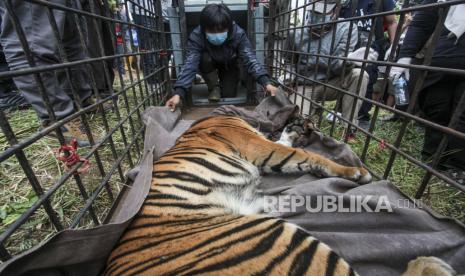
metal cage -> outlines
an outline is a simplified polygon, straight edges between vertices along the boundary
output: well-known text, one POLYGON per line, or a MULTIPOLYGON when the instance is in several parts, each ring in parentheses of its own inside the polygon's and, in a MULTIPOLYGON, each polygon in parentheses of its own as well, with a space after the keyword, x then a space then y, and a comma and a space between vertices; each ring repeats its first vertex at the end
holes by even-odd
MULTIPOLYGON (((160 1, 140 1, 136 0, 114 1, 36 0, 26 1, 6 0, 1 3, 3 27, 2 41, 7 41, 3 47, 6 56, 10 55, 10 41, 17 41, 19 46, 17 58, 24 60, 23 64, 10 66, 10 70, 0 72, 0 79, 4 80, 26 75, 34 84, 35 92, 46 105, 47 120, 38 121, 32 110, 19 110, 6 113, 0 110, 0 120, 2 147, 0 154, 2 169, 2 205, 11 208, 4 210, 0 240, 0 258, 4 261, 14 255, 31 247, 52 234, 66 228, 81 228, 97 226, 108 222, 120 196, 130 182, 126 174, 128 170, 136 165, 142 153, 144 130, 141 114, 146 107, 164 102, 170 89, 167 52, 160 1), (63 136, 63 126, 77 118, 80 120, 91 146, 76 151, 63 136), (73 111, 69 114, 58 116, 51 102, 50 85, 54 80, 60 86, 68 86, 67 95, 74 102, 73 111), (57 162, 59 170, 52 170, 49 176, 37 175, 45 172, 37 161, 45 156, 53 163, 57 148, 69 167, 63 171, 57 162), (76 68, 84 72, 89 91, 95 100, 85 106, 80 94, 83 85, 76 76, 76 68), (16 179, 11 170, 21 176, 16 185, 21 185, 18 191, 8 199, 7 191, 16 179), (125 62, 128 66, 125 71, 119 70, 115 73, 113 67, 123 66, 125 62), (39 25, 42 33, 33 33, 34 25, 39 25), (89 160, 91 167, 87 173, 82 172, 89 160), (132 22, 123 18, 129 18, 129 12, 135 17, 132 22), (41 46, 52 48, 49 52, 41 50, 41 46), (8 27, 12 28, 10 37, 6 37, 8 27), (25 121, 33 127, 23 127, 25 121), (9 210, 23 204, 19 210, 9 210), (39 22, 27 21, 47 19, 39 22)), ((7 60, 12 61, 14 57, 8 56, 7 60)))
MULTIPOLYGON (((465 93, 461 93, 449 121, 445 124, 429 121, 417 110, 418 103, 423 84, 431 72, 440 72, 464 79, 465 68, 450 68, 435 66, 431 64, 436 45, 444 27, 444 23, 450 7, 465 3, 464 1, 441 1, 431 4, 413 4, 408 1, 399 1, 393 11, 382 11, 382 1, 373 1, 375 9, 374 13, 356 16, 357 1, 336 1, 342 5, 350 3, 351 16, 346 18, 339 17, 328 23, 306 23, 305 19, 314 7, 314 3, 321 2, 329 3, 334 1, 293 0, 285 2, 285 8, 282 1, 270 1, 270 10, 267 40, 267 66, 274 79, 290 79, 294 81, 281 84, 288 94, 291 101, 301 107, 300 113, 310 115, 319 130, 332 137, 348 143, 349 136, 343 134, 356 129, 358 143, 363 146, 353 147, 370 172, 378 179, 390 179, 405 192, 416 199, 421 199, 436 210, 464 221, 464 195, 465 187, 462 180, 438 168, 443 158, 451 153, 446 147, 451 139, 465 140, 465 133, 457 128, 464 115, 465 93), (396 34, 393 38, 392 50, 398 47, 406 19, 406 14, 424 10, 435 10, 439 15, 429 42, 429 46, 423 48, 423 55, 417 64, 405 65, 396 63, 397 57, 396 51, 391 51, 386 60, 368 60, 370 46, 366 48, 363 58, 357 59, 346 57, 349 53, 349 42, 344 47, 344 56, 334 56, 336 24, 349 23, 349 33, 348 42, 351 38, 352 29, 356 28, 360 20, 372 20, 372 27, 367 38, 369 46, 375 41, 375 25, 382 22, 384 17, 394 15, 398 22, 396 34), (409 105, 402 109, 395 108, 373 99, 358 94, 362 85, 362 74, 357 80, 356 89, 351 92, 345 87, 332 84, 328 77, 322 79, 310 78, 307 72, 325 72, 327 76, 331 68, 319 65, 318 59, 328 63, 335 60, 343 61, 342 76, 350 74, 349 62, 361 62, 360 70, 365 71, 370 66, 386 66, 386 74, 380 79, 382 96, 386 95, 389 82, 389 72, 393 66, 404 67, 416 72, 418 77, 412 80, 409 87, 410 97, 409 105), (329 53, 322 53, 320 43, 316 43, 317 51, 313 52, 289 47, 288 42, 302 43, 304 30, 323 30, 322 26, 330 26, 328 35, 332 36, 329 53), (363 129, 353 121, 357 119, 354 99, 349 118, 345 118, 336 112, 343 102, 342 98, 354 98, 373 105, 369 127, 363 129), (442 137, 434 153, 427 159, 421 157, 421 147, 423 143, 424 131, 430 129, 440 132, 442 137), (321 99, 315 100, 309 93, 319 86, 324 92, 331 89, 339 94, 335 104, 325 100, 325 96, 321 99), (382 131, 388 123, 380 120, 380 116, 387 113, 399 115, 399 123, 395 123, 395 132, 387 133, 382 131), (296 67, 302 59, 315 58, 317 65, 297 71, 296 67), (444 204, 449 206, 443 208, 434 208, 444 204), (314 115, 311 110, 316 110, 314 115), (412 184, 407 186, 405 182, 412 184)), ((465 148, 460 148, 455 151, 464 155, 465 148)))
MULTIPOLYGON (((119 15, 115 12, 114 1, 86 0, 5 0, 0 4, 3 23, 7 20, 18 43, 17 53, 24 62, 19 66, 10 66, 10 71, 0 71, 0 81, 28 75, 46 108, 47 120, 38 121, 32 109, 7 112, 0 111, 0 185, 2 185, 0 217, 0 260, 5 261, 63 229, 92 227, 107 223, 130 181, 126 173, 137 164, 142 154, 144 129, 142 113, 147 106, 164 104, 185 58, 187 36, 186 11, 189 1, 173 1, 171 6, 163 8, 160 1, 148 0, 123 0, 117 2, 119 15), (53 54, 41 55, 32 41, 31 24, 27 25, 20 13, 26 9, 43 15, 50 32, 45 38, 53 47, 53 54), (50 100, 49 81, 50 77, 68 85, 68 96, 74 101, 73 112, 64 116, 57 115, 50 100), (76 119, 81 121, 91 146, 75 150, 63 134, 63 126, 76 119), (74 74, 77 69, 85 72, 88 85, 96 101, 85 106, 78 90, 83 85, 74 74), (70 54, 69 39, 77 41, 78 58, 70 54), (67 170, 55 157, 59 148, 67 165, 67 170), (69 38, 66 31, 71 25, 76 36, 69 38), (113 71, 124 63, 129 65, 126 71, 113 71), (129 12, 133 17, 132 23, 123 18, 129 18, 129 12), (91 166, 85 174, 87 159, 91 166)), ((368 61, 368 49, 362 59, 347 58, 348 45, 344 57, 321 53, 319 45, 316 53, 286 48, 286 40, 297 34, 296 30, 348 22, 351 28, 356 28, 358 19, 372 19, 375 23, 387 15, 396 15, 399 21, 393 47, 399 43, 401 31, 407 12, 436 8, 440 15, 431 39, 434 46, 439 38, 450 5, 464 4, 465 0, 454 0, 335 20, 329 23, 305 24, 304 19, 315 1, 305 0, 275 0, 267 1, 247 0, 247 31, 259 57, 275 80, 286 76, 299 81, 292 83, 281 83, 290 100, 301 107, 301 114, 310 114, 310 110, 316 108, 320 111, 313 116, 317 128, 328 135, 347 142, 346 132, 356 128, 360 147, 354 148, 372 174, 379 179, 390 179, 407 193, 416 198, 423 198, 435 208, 434 199, 446 202, 453 212, 445 212, 464 220, 465 207, 454 206, 455 201, 463 203, 464 185, 438 169, 450 138, 465 140, 465 134, 455 129, 465 108, 465 92, 461 97, 448 125, 431 122, 416 113, 419 92, 428 72, 442 72, 464 77, 465 70, 431 66, 434 47, 428 48, 421 64, 402 66, 421 72, 414 84, 408 108, 403 111, 329 83, 329 79, 315 80, 292 69, 298 62, 296 55, 330 60, 341 60, 344 66, 351 61, 362 62, 361 71, 371 65, 387 66, 387 74, 380 81, 384 95, 387 85, 390 67, 397 66, 394 50, 386 61, 368 61), (341 104, 344 95, 373 104, 369 129, 363 129, 352 121, 357 117, 354 100, 349 120, 334 112, 341 104), (414 134, 420 129, 430 128, 442 132, 442 139, 436 151, 427 163, 420 158, 421 143, 414 134), (339 94, 336 104, 313 99, 305 92, 316 86, 335 90, 339 94), (379 120, 379 115, 387 113, 397 113, 402 119, 392 134, 380 131, 386 123, 379 120), (403 186, 412 171, 417 173, 412 186, 403 186), (324 119, 327 113, 334 114, 329 122, 324 119)), ((255 103, 265 96, 261 88, 250 82, 248 103, 255 103)), ((370 44, 374 39, 374 27, 367 38, 370 44)), ((363 80, 359 77, 356 86, 360 89, 363 80)), ((326 70, 317 67, 304 70, 326 70)), ((350 69, 344 69, 342 74, 348 74, 350 69)))

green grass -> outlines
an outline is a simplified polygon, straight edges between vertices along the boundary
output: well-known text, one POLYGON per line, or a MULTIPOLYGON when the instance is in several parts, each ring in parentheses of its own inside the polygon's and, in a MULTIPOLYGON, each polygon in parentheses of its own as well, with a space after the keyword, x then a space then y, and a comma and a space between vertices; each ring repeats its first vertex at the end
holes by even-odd
MULTIPOLYGON (((465 224, 465 196, 463 192, 453 188, 448 184, 436 177, 432 177, 422 198, 421 202, 427 205, 440 214, 455 218, 465 224)), ((413 198, 415 195, 425 174, 425 170, 412 163, 405 158, 397 155, 389 174, 388 179, 401 189, 404 193, 413 198)), ((400 149, 418 160, 421 160, 421 151, 423 143, 424 131, 421 126, 413 122, 409 122, 407 128, 405 135, 400 145, 400 149)), ((383 150, 379 142, 372 139, 369 144, 366 156, 365 164, 374 172, 378 175, 382 176, 386 168, 392 151, 386 147, 383 150)), ((378 119, 392 114, 385 111, 381 111, 375 126, 373 133, 376 137, 382 139, 393 145, 397 138, 402 123, 398 122, 383 122, 378 119)), ((356 142, 349 144, 355 153, 361 156, 365 145, 366 136, 360 132, 356 136, 356 142)), ((343 140, 343 134, 344 130, 341 124, 337 124, 332 136, 339 140, 343 140)), ((321 132, 330 135, 331 123, 323 119, 320 128, 321 132)), ((333 104, 326 105, 331 109, 333 104)))
MULTIPOLYGON (((33 191, 15 156, 0 163, 0 234, 35 202, 38 198, 33 191)), ((66 172, 63 164, 55 158, 56 150, 60 147, 57 139, 46 136, 26 148, 24 152, 44 191, 46 191, 66 172)), ((4 244, 11 253, 15 254, 28 249, 57 232, 50 223, 45 210, 41 206, 4 244)), ((108 142, 97 150, 105 172, 103 176, 97 167, 95 156, 90 157, 91 166, 89 171, 80 177, 89 197, 93 194, 105 175, 109 173, 110 169, 121 155, 125 147, 119 128, 112 136, 116 151, 116 159, 108 142)), ((51 204, 56 211, 63 225, 68 227, 85 203, 74 179, 71 177, 52 195, 51 204)), ((8 120, 19 141, 34 134, 40 128, 40 124, 35 113, 31 108, 27 110, 14 111, 7 113, 8 120)), ((103 221, 111 206, 111 201, 104 188, 92 206, 100 221, 103 221)), ((90 122, 93 135, 96 133, 102 136, 106 133, 101 115, 97 113, 87 117, 90 122)), ((125 183, 125 174, 122 179, 116 170, 110 179, 109 184, 115 198, 125 183)), ((111 130, 118 122, 115 111, 111 110, 105 114, 111 130)), ((128 120, 122 125, 128 144, 132 141, 132 131, 128 120)), ((78 228, 88 228, 94 225, 88 213, 80 221, 78 228)), ((122 119, 124 119, 128 113, 124 104, 123 96, 119 96, 117 100, 122 119)), ((121 164, 122 173, 124 174, 131 168, 126 155, 121 164)), ((138 130, 142 126, 136 112, 131 117, 133 121, 134 129, 138 130)), ((9 147, 4 135, 0 132, 0 152, 9 147)), ((133 163, 137 165, 139 154, 134 145, 130 151, 133 163)), ((131 110, 136 106, 132 90, 128 90, 129 105, 131 110)), ((89 152, 90 148, 79 148, 79 155, 84 155, 89 152)), ((141 150, 143 144, 143 135, 136 141, 141 150)), ((138 98, 140 104, 140 94, 138 98)))

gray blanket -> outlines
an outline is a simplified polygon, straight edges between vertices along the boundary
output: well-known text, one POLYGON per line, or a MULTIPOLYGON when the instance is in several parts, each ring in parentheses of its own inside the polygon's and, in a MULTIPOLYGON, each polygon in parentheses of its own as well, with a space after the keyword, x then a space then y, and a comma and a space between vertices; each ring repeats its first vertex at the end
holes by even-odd
MULTIPOLYGON (((293 176, 269 175, 262 178, 261 190, 269 199, 302 196, 335 195, 338 201, 348 203, 354 196, 373 197, 365 203, 374 208, 381 196, 393 207, 392 212, 369 212, 365 211, 348 213, 336 212, 308 212, 304 205, 291 212, 275 209, 272 213, 304 228, 317 238, 327 243, 350 263, 362 275, 398 275, 404 270, 409 260, 422 255, 439 257, 447 262, 460 273, 465 273, 465 229, 453 219, 438 216, 425 208, 418 207, 392 184, 386 181, 380 181, 361 186, 353 182, 337 178, 318 179, 310 175, 293 176), (404 208, 395 208, 400 202, 404 208)), ((133 185, 125 195, 110 224, 86 230, 66 230, 59 233, 43 244, 11 260, 0 267, 0 274, 5 275, 29 274, 34 275, 97 275, 102 269, 110 251, 139 209, 149 189, 152 170, 152 162, 173 145, 176 138, 189 127, 192 121, 180 120, 180 113, 172 113, 161 107, 152 107, 144 112, 144 120, 147 126, 142 162, 129 175, 136 178, 133 185)), ((233 114, 242 117, 262 131, 273 132, 283 127, 287 118, 296 111, 296 107, 289 104, 284 97, 279 96, 275 98, 266 98, 254 111, 228 106, 215 109, 214 114, 233 114)), ((345 165, 360 165, 360 161, 346 145, 313 131, 307 149, 317 152, 345 165)))

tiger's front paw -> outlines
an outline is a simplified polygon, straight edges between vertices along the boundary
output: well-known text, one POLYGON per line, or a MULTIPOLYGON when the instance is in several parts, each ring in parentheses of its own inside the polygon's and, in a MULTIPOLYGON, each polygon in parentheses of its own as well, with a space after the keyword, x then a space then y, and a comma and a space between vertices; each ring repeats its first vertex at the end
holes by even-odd
POLYGON ((359 168, 354 168, 354 172, 352 176, 352 179, 360 184, 366 184, 371 182, 372 181, 372 177, 370 173, 364 168, 362 167, 357 167, 359 168))

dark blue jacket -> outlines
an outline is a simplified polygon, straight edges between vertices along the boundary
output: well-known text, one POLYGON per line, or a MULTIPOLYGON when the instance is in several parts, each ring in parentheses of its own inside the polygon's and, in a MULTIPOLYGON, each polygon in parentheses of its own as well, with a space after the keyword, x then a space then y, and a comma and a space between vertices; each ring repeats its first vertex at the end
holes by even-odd
POLYGON ((198 71, 203 52, 207 52, 215 63, 227 65, 231 61, 238 58, 245 67, 248 73, 253 76, 257 82, 264 86, 270 82, 268 74, 261 63, 257 59, 250 42, 244 30, 233 22, 233 28, 228 32, 228 37, 224 44, 217 46, 210 44, 207 40, 200 26, 196 27, 189 36, 187 44, 187 57, 176 82, 174 86, 174 95, 179 95, 184 99, 186 91, 191 87, 196 75, 198 71))
MULTIPOLYGON (((400 49, 399 58, 408 57, 413 58, 424 46, 433 33, 439 18, 439 8, 432 8, 430 9, 420 10, 415 13, 413 20, 407 32, 402 45, 400 49)), ((430 66, 457 69, 465 69, 465 34, 458 39, 454 36, 449 36, 450 31, 444 27, 443 28, 438 41, 435 46, 430 66)), ((425 79, 423 83, 422 89, 430 86, 450 75, 444 72, 430 71, 425 79)), ((419 72, 413 69, 410 84, 413 85, 417 82, 413 81, 419 76, 419 72)), ((439 0, 424 0, 421 4, 430 4, 435 3, 439 0)), ((419 60, 414 60, 415 64, 419 60)))
MULTIPOLYGON (((399 58, 406 57, 413 57, 420 51, 431 36, 439 19, 438 7, 417 11, 405 37, 403 44, 400 50, 399 58)), ((441 33, 440 37, 434 50, 433 57, 431 64, 433 66, 445 67, 459 69, 464 69, 463 59, 465 56, 465 35, 463 35, 458 39, 454 36, 448 38, 449 31, 444 27, 441 33)), ((438 2, 437 0, 424 0, 421 4, 430 4, 438 2)))

